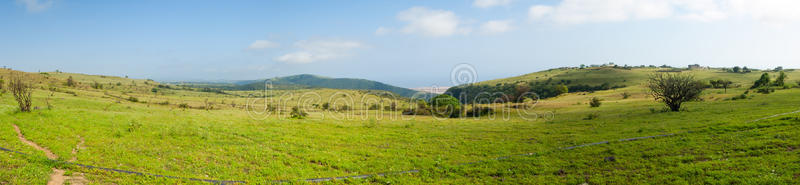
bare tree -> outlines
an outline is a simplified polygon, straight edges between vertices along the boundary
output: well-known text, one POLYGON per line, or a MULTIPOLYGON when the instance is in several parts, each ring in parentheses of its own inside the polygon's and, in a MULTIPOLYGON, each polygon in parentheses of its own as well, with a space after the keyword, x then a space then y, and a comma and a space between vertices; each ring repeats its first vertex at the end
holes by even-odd
POLYGON ((682 103, 689 101, 697 100, 704 88, 702 82, 696 81, 693 76, 679 73, 657 73, 650 75, 647 85, 650 91, 650 94, 658 101, 665 103, 669 107, 671 111, 680 111, 682 103))
POLYGON ((20 111, 23 112, 31 112, 31 98, 32 86, 26 82, 22 74, 16 74, 10 79, 9 88, 19 105, 20 111))

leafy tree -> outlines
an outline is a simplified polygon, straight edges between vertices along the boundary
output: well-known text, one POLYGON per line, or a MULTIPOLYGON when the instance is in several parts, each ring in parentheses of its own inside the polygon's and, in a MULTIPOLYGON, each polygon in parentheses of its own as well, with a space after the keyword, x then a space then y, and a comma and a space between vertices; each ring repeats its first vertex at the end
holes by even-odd
POLYGON ((458 99, 452 96, 446 94, 442 94, 432 98, 430 101, 430 105, 435 116, 448 117, 452 118, 459 117, 461 113, 461 104, 458 99))
POLYGON ((787 75, 782 71, 780 71, 780 72, 774 83, 775 83, 775 86, 779 86, 781 87, 785 85, 785 81, 787 77, 787 75))
POLYGON ((710 80, 710 83, 713 88, 721 88, 725 89, 725 93, 727 92, 727 88, 731 86, 733 83, 733 82, 729 80, 720 79, 718 80, 710 80))
POLYGON ((741 72, 741 68, 739 66, 735 66, 734 68, 733 66, 733 71, 734 73, 738 73, 741 72))
POLYGON ((696 100, 698 99, 703 90, 703 83, 695 80, 694 76, 681 74, 682 73, 658 73, 650 75, 650 76, 647 82, 647 86, 650 90, 650 94, 658 101, 665 103, 669 107, 671 111, 680 111, 681 106, 684 102, 696 100))
POLYGON ((760 78, 756 81, 755 81, 753 86, 750 88, 753 89, 763 87, 767 87, 769 86, 771 81, 770 77, 768 73, 763 73, 760 78))

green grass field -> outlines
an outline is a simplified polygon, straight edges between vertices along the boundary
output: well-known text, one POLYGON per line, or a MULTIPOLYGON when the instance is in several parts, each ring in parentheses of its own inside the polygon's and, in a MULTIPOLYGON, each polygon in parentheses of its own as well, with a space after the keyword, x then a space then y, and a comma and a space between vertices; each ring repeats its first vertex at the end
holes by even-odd
MULTIPOLYGON (((189 178, 245 181, 252 184, 267 184, 283 181, 303 184, 306 179, 416 170, 420 172, 331 181, 324 183, 427 184, 747 184, 798 184, 800 178, 800 112, 773 116, 800 110, 800 88, 780 89, 771 94, 749 93, 748 99, 728 100, 743 93, 761 73, 757 72, 742 74, 705 70, 684 71, 704 80, 721 78, 729 79, 742 86, 734 89, 706 89, 700 101, 687 103, 683 112, 665 112, 662 105, 647 95, 642 83, 655 69, 640 69, 555 70, 481 83, 492 83, 553 78, 592 83, 610 82, 628 85, 624 88, 593 92, 577 92, 542 100, 528 109, 501 108, 510 104, 491 105, 501 112, 492 117, 439 119, 429 116, 404 116, 398 111, 367 110, 372 103, 385 106, 394 101, 401 107, 413 106, 408 98, 379 96, 369 91, 324 89, 273 91, 267 100, 252 97, 258 91, 227 91, 223 94, 176 88, 159 88, 156 82, 123 78, 61 73, 28 73, 25 78, 35 83, 34 104, 38 109, 28 113, 18 112, 13 98, 8 92, 0 97, 0 147, 31 154, 0 153, 0 184, 46 184, 53 168, 64 169, 68 175, 82 173, 90 184, 201 184, 206 182, 121 173, 83 167, 46 160, 44 153, 20 141, 12 125, 18 125, 24 137, 50 150, 64 162, 74 157, 76 163, 132 171, 189 178), (307 119, 287 119, 290 107, 298 105, 310 113, 307 119), (271 115, 255 114, 247 108, 263 109, 264 100, 279 106, 271 115), (327 102, 353 107, 347 111, 326 111, 315 106, 327 102), (602 107, 592 108, 587 104, 592 97, 604 98, 602 107), (675 135, 630 141, 618 141, 622 139, 667 134, 675 135), (63 84, 70 75, 81 84, 69 88, 63 84), (565 147, 601 142, 609 143, 564 150, 565 147), (99 90, 88 85, 95 82, 105 84, 99 90), (632 95, 628 98, 622 98, 623 91, 632 95), (518 154, 532 154, 497 159, 518 154), (129 97, 136 97, 138 101, 128 101, 129 97)), ((792 85, 800 73, 788 72, 792 85)), ((11 71, 0 69, 0 75, 9 78, 11 71)))

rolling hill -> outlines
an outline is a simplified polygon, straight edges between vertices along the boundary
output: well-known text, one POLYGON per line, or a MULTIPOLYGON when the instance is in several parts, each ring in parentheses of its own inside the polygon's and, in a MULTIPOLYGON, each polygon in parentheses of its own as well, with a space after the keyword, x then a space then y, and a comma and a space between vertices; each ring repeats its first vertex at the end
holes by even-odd
POLYGON ((343 89, 358 90, 379 90, 391 92, 403 97, 411 97, 418 93, 421 93, 417 97, 428 97, 427 93, 405 88, 394 86, 379 82, 364 79, 344 78, 336 78, 326 77, 308 74, 302 74, 290 76, 273 78, 262 80, 251 80, 239 81, 231 83, 190 83, 196 86, 210 87, 231 90, 257 90, 264 89, 266 84, 270 84, 272 89, 285 90, 316 88, 343 89))

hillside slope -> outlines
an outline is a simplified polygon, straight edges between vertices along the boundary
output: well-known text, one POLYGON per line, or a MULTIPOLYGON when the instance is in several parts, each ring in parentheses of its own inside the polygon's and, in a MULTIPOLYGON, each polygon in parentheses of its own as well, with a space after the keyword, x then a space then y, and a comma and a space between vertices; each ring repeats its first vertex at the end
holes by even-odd
MULTIPOLYGON (((457 94, 466 92, 466 99, 473 99, 481 92, 495 93, 500 92, 510 95, 511 99, 519 98, 513 95, 519 91, 529 88, 541 98, 548 98, 564 93, 560 88, 566 87, 568 92, 589 92, 613 89, 630 86, 640 86, 644 84, 649 74, 665 72, 682 73, 694 76, 698 80, 708 83, 711 80, 723 79, 732 81, 734 86, 748 87, 764 73, 769 73, 773 80, 780 72, 770 71, 755 71, 744 73, 737 73, 729 72, 719 68, 686 69, 676 68, 644 67, 609 67, 571 68, 558 68, 507 78, 484 81, 473 84, 463 85, 450 88, 446 93, 457 94)), ((788 75, 787 84, 796 84, 800 71, 788 69, 783 71, 788 75)), ((493 95, 492 99, 499 98, 493 95)))
POLYGON ((210 86, 234 90, 257 90, 264 89, 265 85, 267 84, 271 85, 273 89, 287 90, 292 89, 320 88, 339 89, 364 90, 379 90, 391 92, 403 97, 411 97, 420 92, 415 90, 394 86, 379 82, 364 79, 344 78, 333 78, 307 74, 300 74, 302 75, 297 75, 273 78, 264 80, 253 80, 241 81, 230 84, 208 84, 210 86))

